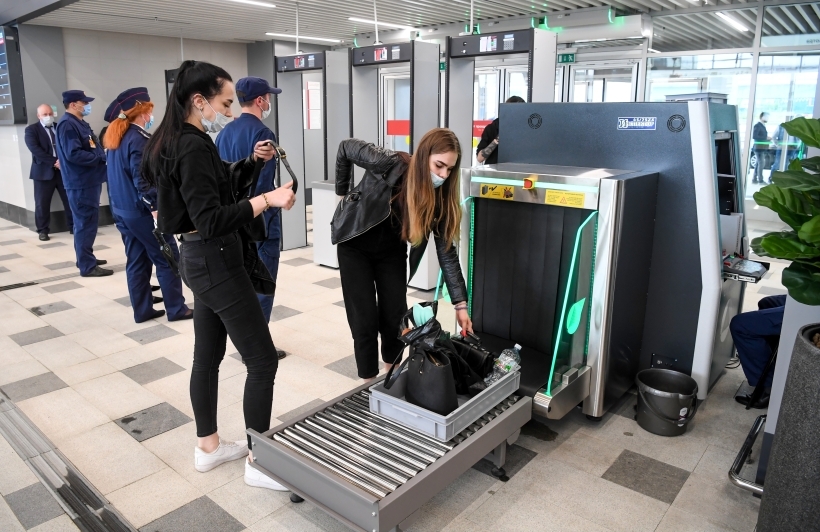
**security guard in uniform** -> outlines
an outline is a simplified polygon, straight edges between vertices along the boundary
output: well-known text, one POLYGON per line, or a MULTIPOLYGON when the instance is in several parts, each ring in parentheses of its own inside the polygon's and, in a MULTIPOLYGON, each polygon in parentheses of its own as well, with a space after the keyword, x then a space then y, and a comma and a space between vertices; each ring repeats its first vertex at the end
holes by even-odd
MULTIPOLYGON (((107 152, 108 185, 112 214, 124 241, 127 259, 126 269, 127 281, 135 320, 138 324, 165 315, 166 311, 154 309, 150 283, 152 266, 156 266, 157 275, 170 321, 192 319, 193 313, 185 303, 180 278, 175 275, 163 254, 153 234, 157 208, 157 193, 155 188, 149 185, 140 172, 143 150, 150 137, 148 131, 153 123, 152 106, 146 87, 137 87, 122 92, 106 111, 105 120, 110 123, 104 141, 107 152)), ((172 236, 165 237, 179 260, 179 254, 172 236)))
MULTIPOLYGON (((252 153, 257 142, 265 140, 276 140, 276 135, 261 121, 268 117, 272 108, 272 103, 269 95, 282 93, 281 89, 272 87, 264 79, 256 77, 246 77, 237 81, 235 88, 238 100, 242 109, 241 115, 232 122, 226 125, 217 137, 215 142, 221 158, 230 161, 244 159, 252 153)), ((281 243, 281 218, 280 209, 273 208, 263 212, 267 229, 267 240, 257 244, 259 255, 275 281, 277 277, 281 243)), ((261 172, 255 194, 261 194, 275 189, 274 179, 277 164, 266 164, 261 172)), ((273 304, 273 296, 258 295, 266 321, 270 320, 273 304)), ((279 358, 284 358, 284 352, 279 351, 279 358)))
POLYGON ((93 245, 97 234, 99 215, 99 205, 102 185, 106 180, 106 157, 100 142, 89 125, 82 118, 91 113, 91 102, 95 99, 85 95, 82 90, 69 90, 62 93, 63 101, 66 112, 56 125, 57 154, 74 222, 74 241, 77 264, 82 277, 99 277, 113 275, 113 270, 99 268, 107 261, 97 260, 93 252, 93 245))

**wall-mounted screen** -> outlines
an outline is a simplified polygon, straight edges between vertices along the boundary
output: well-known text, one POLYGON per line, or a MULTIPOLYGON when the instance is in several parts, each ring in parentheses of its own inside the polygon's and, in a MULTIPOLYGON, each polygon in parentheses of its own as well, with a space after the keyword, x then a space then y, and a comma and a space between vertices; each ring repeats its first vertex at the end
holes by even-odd
POLYGON ((21 61, 17 32, 14 28, 0 26, 0 124, 10 125, 26 123, 26 114, 21 61))

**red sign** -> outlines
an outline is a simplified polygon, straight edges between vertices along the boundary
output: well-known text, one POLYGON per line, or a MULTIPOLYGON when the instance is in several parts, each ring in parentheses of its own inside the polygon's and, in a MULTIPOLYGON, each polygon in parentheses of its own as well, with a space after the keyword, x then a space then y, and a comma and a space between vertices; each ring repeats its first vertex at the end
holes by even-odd
POLYGON ((492 123, 492 120, 474 120, 473 123, 473 138, 480 138, 482 135, 484 130, 488 125, 492 123))
POLYGON ((386 126, 387 130, 385 134, 393 136, 406 136, 410 135, 410 120, 387 120, 386 126))

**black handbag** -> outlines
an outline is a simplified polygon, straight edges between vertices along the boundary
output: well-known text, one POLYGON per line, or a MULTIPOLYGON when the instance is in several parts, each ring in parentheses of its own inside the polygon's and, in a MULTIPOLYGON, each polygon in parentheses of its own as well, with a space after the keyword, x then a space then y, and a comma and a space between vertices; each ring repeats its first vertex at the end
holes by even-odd
MULTIPOLYGON (((416 349, 411 356, 399 366, 396 375, 400 375, 403 368, 407 365, 405 400, 409 403, 444 416, 458 408, 458 404, 455 381, 449 359, 434 351, 416 349)), ((391 379, 392 367, 386 378, 384 387, 389 390, 395 381, 391 379)))
POLYGON ((367 171, 360 183, 356 186, 338 203, 331 222, 331 241, 334 246, 341 242, 338 235, 343 234, 351 235, 349 239, 363 233, 388 218, 391 212, 391 201, 393 193, 393 188, 403 174, 399 172, 391 172, 390 179, 384 179, 382 175, 377 175, 367 171), (367 223, 362 227, 357 229, 357 220, 359 225, 362 211, 366 213, 367 223))
POLYGON ((492 371, 495 358, 494 354, 482 347, 479 341, 474 340, 468 336, 463 338, 452 338, 452 343, 455 349, 467 363, 471 369, 477 373, 482 379, 487 377, 492 371))

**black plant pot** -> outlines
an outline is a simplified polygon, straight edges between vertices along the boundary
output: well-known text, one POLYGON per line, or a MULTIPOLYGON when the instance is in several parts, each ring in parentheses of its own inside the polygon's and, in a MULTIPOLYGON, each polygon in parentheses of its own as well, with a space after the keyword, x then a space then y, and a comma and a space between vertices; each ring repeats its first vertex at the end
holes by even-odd
POLYGON ((768 466, 757 528, 757 532, 779 532, 820 530, 820 351, 811 340, 813 335, 820 332, 820 323, 803 327, 798 334, 792 355, 768 466))

